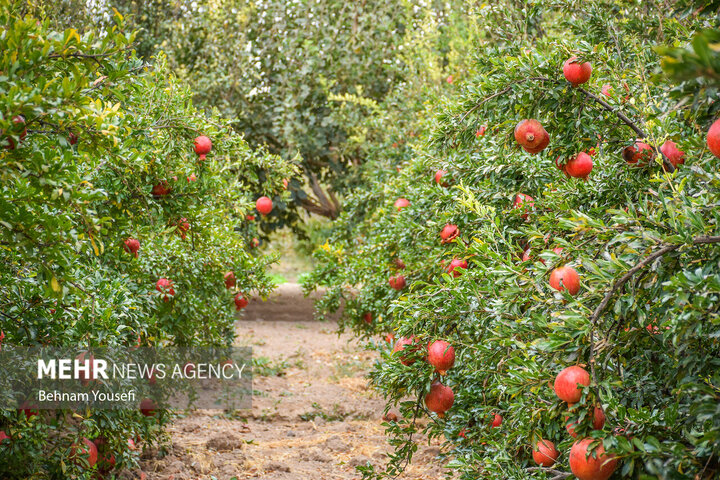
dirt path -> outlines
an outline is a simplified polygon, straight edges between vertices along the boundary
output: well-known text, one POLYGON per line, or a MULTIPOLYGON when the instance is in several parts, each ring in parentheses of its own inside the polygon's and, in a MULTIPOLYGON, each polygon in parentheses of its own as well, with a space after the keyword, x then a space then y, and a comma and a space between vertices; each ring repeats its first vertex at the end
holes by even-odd
MULTIPOLYGON (((242 321, 237 321, 238 345, 251 345, 257 364, 253 382, 254 395, 252 411, 244 412, 245 418, 231 418, 212 412, 199 412, 177 420, 169 430, 172 445, 169 454, 162 459, 148 458, 142 466, 148 480, 172 480, 211 479, 224 480, 253 478, 295 480, 312 478, 327 479, 361 478, 354 466, 370 463, 382 466, 390 449, 386 442, 381 418, 384 402, 369 391, 364 376, 372 364, 375 355, 362 349, 347 335, 337 337, 335 323, 313 321, 312 300, 304 298, 298 284, 283 284, 268 302, 254 300, 248 308, 242 321)), ((436 479, 442 477, 437 442, 430 445, 425 440, 403 478, 436 479)))

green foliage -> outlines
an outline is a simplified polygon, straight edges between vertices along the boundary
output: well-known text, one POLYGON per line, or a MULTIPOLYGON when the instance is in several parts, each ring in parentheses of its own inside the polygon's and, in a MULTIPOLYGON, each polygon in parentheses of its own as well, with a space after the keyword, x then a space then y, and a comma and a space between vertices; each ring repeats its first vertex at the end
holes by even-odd
MULTIPOLYGON (((476 14, 480 31, 475 58, 458 91, 446 90, 443 98, 421 88, 415 98, 436 99, 425 114, 416 109, 415 136, 407 141, 407 158, 396 163, 396 151, 378 142, 376 159, 364 169, 368 189, 353 192, 328 241, 314 252, 318 266, 306 282, 306 289, 328 288, 318 307, 332 312, 345 302, 343 322, 382 355, 370 377, 380 392, 401 410, 403 420, 387 427, 395 452, 385 470, 362 468, 365 478, 392 477, 401 471, 416 449, 413 433, 421 430, 444 439, 460 478, 552 478, 558 473, 533 467, 532 447, 540 437, 554 442, 562 454, 554 469, 569 473, 568 454, 573 441, 564 426, 575 420, 578 437, 593 436, 621 459, 615 478, 715 478, 720 470, 720 375, 720 253, 718 160, 706 149, 705 138, 718 90, 706 87, 699 103, 683 101, 677 81, 668 81, 661 68, 669 63, 656 53, 678 57, 678 70, 693 70, 688 44, 695 46, 710 17, 685 15, 654 2, 566 2, 561 11, 556 2, 539 1, 480 6, 476 14), (456 402, 443 419, 426 410, 423 399, 437 375, 424 359, 428 341, 440 338, 452 343, 457 353, 455 365, 441 381, 453 389, 456 402), (647 166, 634 167, 623 160, 622 151, 640 136, 656 148, 673 139, 685 153, 685 163, 672 172, 657 151, 647 166), (582 364, 592 375, 592 383, 572 410, 556 396, 551 384, 561 369, 582 364), (538 118, 550 135, 550 147, 532 156, 519 148, 512 134, 516 123, 525 118, 538 118), (582 290, 574 297, 549 287, 549 272, 564 264, 580 272, 582 290), (593 63, 592 79, 575 89, 563 78, 562 65, 573 54, 593 63), (568 177, 556 166, 584 151, 593 151, 593 170, 587 181, 568 177), (404 366, 383 336, 418 336, 421 347, 408 357, 416 362, 404 366), (440 243, 440 230, 448 223, 458 225, 461 235, 449 244, 440 243), (600 405, 608 418, 602 430, 592 430, 591 406, 600 405), (470 265, 458 278, 447 273, 451 259, 466 259, 470 265), (404 274, 408 286, 399 293, 388 286, 389 277, 404 274), (512 207, 517 192, 533 196, 534 207, 512 207), (446 170, 447 187, 433 182, 436 170, 446 170), (493 23, 502 7, 515 22, 493 23), (399 211, 392 205, 401 196, 411 205, 399 211), (500 428, 490 428, 496 412, 504 417, 500 428), (374 314, 371 325, 362 319, 366 311, 374 314), (658 40, 679 50, 659 49, 658 40), (610 96, 600 93, 604 84, 611 87, 610 96)), ((698 84, 682 85, 695 95, 698 84)))
MULTIPOLYGON (((227 121, 215 113, 205 115, 192 106, 191 91, 168 72, 162 54, 153 66, 138 59, 131 48, 135 35, 125 33, 120 19, 103 33, 51 30, 48 22, 21 15, 21 2, 0 4, 0 144, 0 302, 0 327, 9 343, 28 346, 39 345, 83 347, 149 345, 228 345, 234 336, 234 291, 225 290, 223 274, 230 269, 236 273, 239 291, 267 295, 274 285, 263 270, 273 259, 249 250, 257 226, 244 218, 254 207, 249 191, 280 195, 283 178, 292 175, 296 169, 276 156, 253 152, 227 121), (213 150, 203 162, 193 153, 193 139, 202 133, 213 140, 213 150), (160 277, 172 280, 176 294, 165 301, 154 285, 160 277), (122 247, 127 238, 140 240, 137 259, 122 247), (157 184, 165 184, 171 191, 162 197, 151 193, 157 184), (18 115, 25 117, 24 125, 12 121, 18 115)), ((2 478, 91 478, 96 469, 89 471, 69 458, 70 447, 82 438, 106 438, 120 468, 135 466, 139 453, 128 448, 127 439, 136 438, 149 445, 156 442, 170 416, 162 410, 154 417, 144 417, 137 411, 44 412, 28 419, 22 412, 4 411, 0 413, 0 428, 12 438, 0 444, 0 471, 2 478)))

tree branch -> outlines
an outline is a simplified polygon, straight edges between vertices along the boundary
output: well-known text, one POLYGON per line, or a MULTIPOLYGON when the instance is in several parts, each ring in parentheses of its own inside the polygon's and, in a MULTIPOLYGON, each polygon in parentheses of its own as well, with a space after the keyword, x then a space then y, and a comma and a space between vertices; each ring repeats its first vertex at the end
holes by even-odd
MULTIPOLYGON (((595 324, 607 307, 613 297, 637 272, 657 259, 668 253, 678 249, 687 244, 670 244, 664 246, 646 257, 629 270, 615 282, 594 311, 590 319, 591 326, 590 337, 590 366, 594 381, 595 375, 594 367, 595 363, 594 354, 594 332, 595 324)), ((702 235, 692 239, 691 245, 698 245, 720 243, 720 236, 714 236, 702 235)))

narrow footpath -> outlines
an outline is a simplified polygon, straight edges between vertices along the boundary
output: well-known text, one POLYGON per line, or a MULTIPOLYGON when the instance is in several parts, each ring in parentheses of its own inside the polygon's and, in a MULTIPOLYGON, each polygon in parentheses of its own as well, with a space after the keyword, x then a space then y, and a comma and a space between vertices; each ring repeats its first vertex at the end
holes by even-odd
MULTIPOLYGON (((253 409, 232 418, 218 412, 198 411, 176 421, 169 429, 169 452, 159 460, 156 452, 149 452, 141 467, 146 480, 191 480, 274 479, 281 480, 330 479, 361 479, 354 467, 368 463, 384 466, 389 449, 381 422, 384 402, 371 392, 364 377, 377 355, 365 351, 348 335, 338 336, 336 323, 314 321, 312 299, 305 299, 298 284, 287 283, 280 286, 268 301, 253 300, 241 320, 236 323, 238 345, 252 346, 256 365, 253 383, 253 409)), ((436 457, 440 452, 437 440, 430 445, 418 439, 421 446, 402 479, 438 479, 443 477, 442 461, 436 457)))

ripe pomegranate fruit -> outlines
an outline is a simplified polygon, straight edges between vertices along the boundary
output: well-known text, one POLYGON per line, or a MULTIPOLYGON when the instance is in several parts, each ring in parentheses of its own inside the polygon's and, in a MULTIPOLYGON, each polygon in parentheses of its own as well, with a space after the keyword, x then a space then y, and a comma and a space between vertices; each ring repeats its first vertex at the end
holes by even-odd
MULTIPOLYGON (((393 353, 399 352, 403 352, 407 348, 409 352, 414 352, 418 350, 418 339, 414 335, 410 337, 401 337, 395 344, 393 348, 393 353)), ((400 355, 400 360, 403 365, 410 365, 414 363, 415 359, 410 358, 405 355, 400 355)))
POLYGON ((591 156, 584 152, 580 152, 577 156, 569 160, 564 167, 564 171, 570 176, 576 178, 581 178, 587 180, 588 176, 591 172, 593 168, 593 162, 591 156))
POLYGON ((454 402, 454 394, 451 388, 443 385, 439 382, 434 382, 431 386, 428 394, 426 395, 424 400, 426 405, 429 410, 438 414, 438 416, 442 418, 446 412, 451 408, 454 402))
POLYGON ((502 416, 498 414, 494 414, 493 420, 491 426, 492 424, 492 428, 497 428, 501 426, 503 419, 503 417, 502 416))
POLYGON ((468 265, 467 261, 459 259, 453 259, 447 269, 448 273, 455 277, 455 278, 459 277, 462 273, 461 269, 467 269, 468 265))
POLYGON ((248 221, 254 221, 256 217, 254 216, 256 215, 249 214, 245 216, 248 221))
POLYGON ((234 272, 230 271, 229 271, 224 274, 224 282, 226 289, 230 289, 236 286, 236 278, 234 272))
POLYGON ((582 388, 578 387, 578 384, 586 387, 590 385, 590 376, 586 370, 578 366, 571 366, 562 370, 556 377, 554 383, 554 390, 557 396, 562 400, 570 404, 577 403, 582 396, 582 388))
POLYGON ((168 181, 161 181, 153 187, 151 191, 152 195, 156 197, 160 197, 168 195, 172 190, 169 186, 168 181))
POLYGON ((371 324, 373 320, 372 313, 370 312, 365 312, 363 316, 363 321, 368 324, 371 324))
POLYGON ((140 401, 140 409, 141 413, 145 416, 154 416, 156 411, 157 407, 155 403, 152 399, 146 398, 140 401))
POLYGON ((206 136, 202 135, 195 138, 194 143, 194 149, 195 153, 199 156, 199 160, 201 161, 205 160, 206 156, 211 150, 212 146, 212 141, 206 136))
POLYGON ((588 62, 579 62, 577 57, 573 56, 566 61, 563 66, 563 72, 566 79, 575 87, 586 82, 590 79, 592 71, 592 65, 588 62))
POLYGON ((591 452, 590 446, 595 440, 591 438, 585 438, 574 443, 570 451, 569 462, 570 468, 573 474, 580 480, 606 480, 610 477, 617 467, 617 460, 614 454, 606 454, 602 443, 591 452))
POLYGON ((397 414, 393 413, 394 412, 390 412, 388 413, 382 417, 382 420, 386 422, 397 422, 398 418, 397 414))
POLYGON ((68 134, 68 141, 70 145, 76 145, 78 141, 78 138, 71 130, 68 134))
POLYGON ((537 443, 532 453, 533 459, 538 465, 545 467, 550 467, 554 465, 560 453, 556 448, 553 442, 541 439, 537 443))
POLYGON ((234 298, 234 302, 236 307, 236 310, 239 311, 245 308, 249 303, 242 293, 238 292, 235 296, 234 298))
POLYGON ((395 201, 394 205, 398 212, 410 205, 410 203, 407 199, 403 198, 399 198, 395 201))
POLYGON ((256 207, 259 213, 263 215, 267 215, 271 212, 273 208, 273 204, 271 199, 267 196, 263 196, 258 198, 256 202, 256 207))
MULTIPOLYGON (((25 118, 21 115, 17 115, 12 118, 12 122, 15 124, 20 124, 25 125, 25 118)), ((4 147, 9 150, 14 150, 16 147, 15 140, 9 136, 6 138, 9 144, 4 147)), ((22 142, 25 138, 27 134, 27 130, 23 126, 23 131, 19 135, 19 142, 22 142)))
POLYGON ((624 148, 622 155, 624 160, 629 164, 635 166, 645 166, 649 165, 655 155, 654 149, 648 144, 638 141, 633 145, 624 148))
POLYGON ((171 297, 175 295, 175 290, 174 290, 172 281, 165 278, 160 278, 156 284, 156 290, 162 294, 164 294, 163 299, 167 303, 171 297))
POLYGON ((17 410, 19 412, 23 412, 27 419, 29 419, 35 416, 39 415, 39 411, 36 405, 32 404, 27 401, 24 401, 17 410))
POLYGON ((707 144, 712 154, 719 158, 720 158, 720 118, 713 123, 708 131, 707 136, 707 144))
POLYGON ((517 124, 514 130, 514 136, 518 144, 520 144, 528 153, 535 154, 545 149, 549 143, 549 135, 540 122, 534 119, 524 119, 517 124))
POLYGON ((80 466, 84 466, 86 461, 90 468, 94 467, 98 460, 98 452, 97 447, 93 442, 86 438, 82 438, 82 445, 74 444, 71 448, 70 456, 75 464, 80 466))
POLYGON ((580 279, 578 273, 573 267, 563 266, 554 269, 551 273, 549 282, 551 287, 559 291, 567 290, 573 296, 579 292, 580 286, 580 279))
POLYGON ((398 291, 402 290, 406 285, 406 281, 404 276, 402 275, 397 275, 395 276, 390 278, 388 282, 391 287, 392 288, 398 291))
POLYGON ((393 261, 393 262, 397 268, 402 270, 406 268, 406 265, 403 260, 399 258, 395 258, 393 261))
POLYGON ((197 178, 195 174, 193 173, 187 177, 187 182, 189 183, 198 181, 197 180, 197 178))
POLYGON ((129 253, 133 254, 137 259, 138 253, 140 246, 140 244, 138 240, 130 237, 124 240, 124 250, 129 253))
POLYGON ((455 359, 455 351, 453 346, 448 342, 441 340, 435 340, 428 345, 428 355, 427 359, 428 363, 434 367, 436 372, 444 376, 450 368, 454 365, 455 359))
POLYGON ((610 98, 614 97, 613 96, 612 91, 612 87, 608 84, 604 84, 601 89, 601 93, 606 96, 610 98))
POLYGON ((457 226, 453 224, 446 224, 443 228, 440 234, 442 243, 448 243, 452 241, 459 236, 459 230, 457 226))
POLYGON ((672 165, 677 168, 679 165, 684 164, 685 160, 684 157, 686 153, 678 149, 676 143, 668 139, 660 148, 660 150, 667 158, 672 165))
POLYGON ((447 171, 440 169, 435 174, 434 179, 435 183, 444 187, 448 186, 447 185, 447 182, 442 182, 442 177, 447 174, 447 171))
MULTIPOLYGON (((606 418, 604 412, 601 407, 596 406, 593 410, 593 419, 592 421, 593 429, 597 430, 601 430, 605 423, 606 418)), ((579 422, 571 422, 566 425, 566 430, 573 438, 577 438, 577 434, 574 428, 579 422)), ((565 417, 566 423, 570 417, 565 417)))
POLYGON ((176 222, 178 230, 182 239, 185 240, 186 238, 186 234, 189 230, 190 229, 190 225, 187 219, 183 217, 176 222))
POLYGON ((518 193, 514 198, 513 204, 513 208, 522 208, 525 213, 521 215, 523 219, 527 220, 529 215, 528 211, 534 209, 534 201, 533 197, 522 193, 518 193))
POLYGON ((446 80, 448 84, 452 84, 454 79, 453 76, 454 75, 449 75, 446 79, 446 80))

